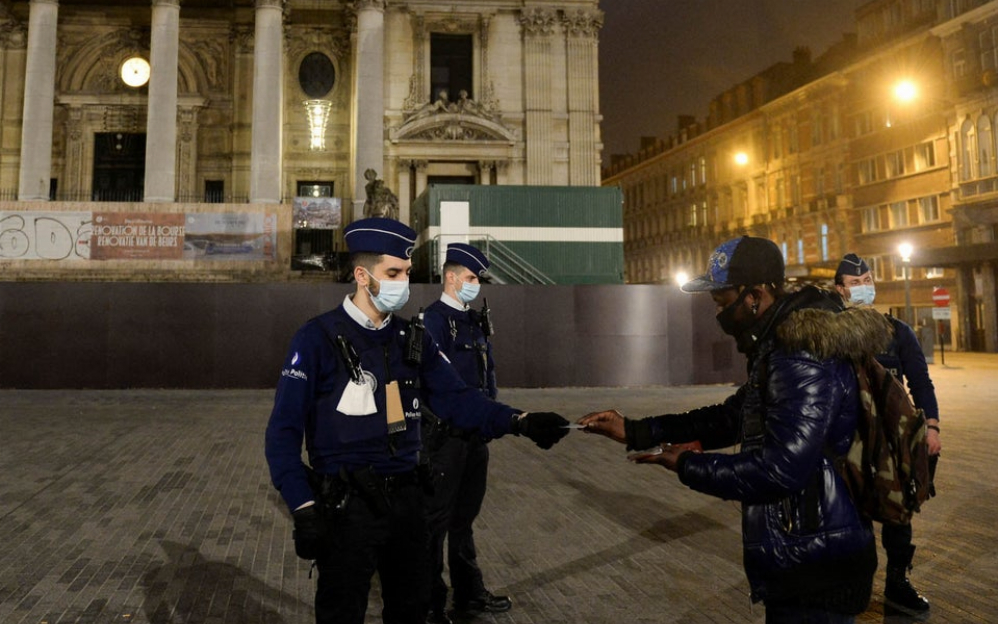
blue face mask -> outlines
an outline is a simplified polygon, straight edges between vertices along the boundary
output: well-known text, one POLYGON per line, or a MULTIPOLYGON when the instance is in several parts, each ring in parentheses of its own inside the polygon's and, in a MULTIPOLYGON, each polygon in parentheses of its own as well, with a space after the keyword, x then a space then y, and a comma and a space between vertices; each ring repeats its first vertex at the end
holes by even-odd
POLYGON ((389 313, 398 311, 405 305, 409 297, 409 281, 379 280, 375 278, 368 272, 371 279, 379 283, 379 290, 378 295, 373 295, 368 287, 367 291, 371 298, 373 304, 378 311, 384 313, 389 313))
POLYGON ((869 285, 863 285, 853 286, 849 288, 850 296, 850 302, 855 305, 873 305, 875 298, 875 286, 871 284, 869 285))
POLYGON ((478 295, 480 291, 480 284, 477 283, 463 282, 461 286, 456 293, 458 299, 462 304, 467 304, 474 300, 478 295))

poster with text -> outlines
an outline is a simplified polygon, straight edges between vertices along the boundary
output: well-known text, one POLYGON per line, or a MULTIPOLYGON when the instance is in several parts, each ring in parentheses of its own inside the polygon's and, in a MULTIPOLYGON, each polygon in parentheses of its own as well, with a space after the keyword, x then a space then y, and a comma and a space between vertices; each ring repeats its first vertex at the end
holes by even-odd
POLYGON ((219 261, 224 260, 272 260, 276 258, 277 235, 276 214, 248 213, 187 213, 186 218, 184 248, 184 258, 190 259, 219 261))
POLYGON ((55 260, 59 261, 88 260, 91 256, 91 240, 93 216, 91 212, 0 211, 0 260, 55 260))
POLYGON ((91 242, 91 258, 96 260, 127 259, 159 260, 168 259, 181 259, 184 242, 184 215, 167 213, 127 213, 105 212, 94 214, 93 231, 91 242))

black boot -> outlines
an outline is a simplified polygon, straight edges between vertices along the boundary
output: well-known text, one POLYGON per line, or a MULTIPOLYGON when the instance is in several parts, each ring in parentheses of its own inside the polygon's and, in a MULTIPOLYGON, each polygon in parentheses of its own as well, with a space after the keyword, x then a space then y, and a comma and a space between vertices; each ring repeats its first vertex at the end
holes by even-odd
POLYGON ((916 547, 912 546, 902 561, 888 561, 886 572, 886 581, 884 594, 885 598, 885 605, 909 615, 917 616, 927 613, 930 608, 929 602, 912 586, 907 577, 908 572, 911 568, 911 561, 916 547))

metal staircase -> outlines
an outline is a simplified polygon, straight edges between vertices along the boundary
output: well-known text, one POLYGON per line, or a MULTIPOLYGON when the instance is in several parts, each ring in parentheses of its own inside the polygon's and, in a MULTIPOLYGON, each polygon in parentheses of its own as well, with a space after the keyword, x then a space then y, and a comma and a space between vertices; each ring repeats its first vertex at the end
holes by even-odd
MULTIPOLYGON (((491 236, 486 236, 469 239, 469 243, 483 251, 490 262, 489 275, 493 283, 506 284, 534 284, 555 285, 554 281, 539 269, 517 254, 510 248, 491 236)), ((438 258, 439 235, 431 240, 431 258, 438 258)), ((433 267, 434 278, 439 276, 439 267, 433 267)))

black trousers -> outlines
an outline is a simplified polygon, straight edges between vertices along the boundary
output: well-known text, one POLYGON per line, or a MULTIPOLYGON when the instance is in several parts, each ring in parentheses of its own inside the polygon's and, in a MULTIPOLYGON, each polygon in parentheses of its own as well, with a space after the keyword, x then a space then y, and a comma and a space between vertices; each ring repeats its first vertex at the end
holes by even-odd
POLYGON ((448 589, 443 579, 444 557, 444 542, 447 542, 447 559, 455 602, 466 601, 483 593, 485 588, 475 546, 473 524, 480 512, 486 491, 489 455, 488 445, 477 436, 465 437, 447 436, 430 451, 430 460, 436 470, 443 473, 427 503, 431 576, 431 608, 442 611, 446 605, 448 589))
POLYGON ((364 624, 372 576, 377 572, 381 584, 383 608, 382 615, 384 624, 424 624, 428 609, 429 583, 429 564, 423 494, 419 484, 410 483, 388 493, 388 513, 375 511, 357 495, 352 495, 345 509, 336 512, 329 518, 325 551, 317 560, 318 579, 315 602, 316 624, 364 624))

